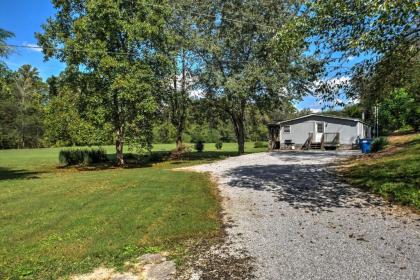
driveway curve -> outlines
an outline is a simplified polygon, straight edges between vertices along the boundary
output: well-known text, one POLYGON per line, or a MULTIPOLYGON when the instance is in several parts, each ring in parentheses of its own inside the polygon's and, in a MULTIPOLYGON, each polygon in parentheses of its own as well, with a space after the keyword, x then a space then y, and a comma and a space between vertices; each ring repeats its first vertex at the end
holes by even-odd
POLYGON ((223 205, 226 221, 233 225, 227 228, 229 242, 242 247, 254 258, 255 277, 259 279, 420 279, 420 216, 395 206, 390 206, 379 198, 347 185, 339 180, 330 164, 353 154, 351 151, 331 152, 283 152, 251 154, 232 158, 210 164, 195 166, 192 170, 210 172, 217 178, 221 194, 224 199, 223 205))

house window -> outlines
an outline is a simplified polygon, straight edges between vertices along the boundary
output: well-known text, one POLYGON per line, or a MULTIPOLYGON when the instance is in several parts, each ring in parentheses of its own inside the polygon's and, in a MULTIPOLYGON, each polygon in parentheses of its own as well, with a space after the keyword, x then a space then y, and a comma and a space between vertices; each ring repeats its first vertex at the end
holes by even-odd
POLYGON ((317 133, 324 133, 324 124, 322 123, 317 123, 317 133))
POLYGON ((284 133, 290 133, 291 129, 290 131, 290 126, 288 125, 286 126, 284 126, 284 131, 283 129, 284 133))

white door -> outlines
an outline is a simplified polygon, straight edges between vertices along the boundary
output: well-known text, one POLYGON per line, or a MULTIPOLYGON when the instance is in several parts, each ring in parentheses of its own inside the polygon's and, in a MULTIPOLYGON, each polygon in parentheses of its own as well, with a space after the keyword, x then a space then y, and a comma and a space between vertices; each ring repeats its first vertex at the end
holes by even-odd
POLYGON ((315 122, 314 135, 314 142, 316 143, 320 143, 321 141, 322 136, 324 132, 324 126, 325 126, 324 122, 315 122))

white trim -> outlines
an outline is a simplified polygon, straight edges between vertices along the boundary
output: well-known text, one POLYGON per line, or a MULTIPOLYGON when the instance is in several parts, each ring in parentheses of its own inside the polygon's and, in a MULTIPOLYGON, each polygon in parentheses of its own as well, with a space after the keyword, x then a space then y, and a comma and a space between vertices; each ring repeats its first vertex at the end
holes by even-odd
POLYGON ((314 121, 314 133, 313 138, 314 142, 318 142, 317 143, 321 141, 322 136, 325 131, 325 122, 323 121, 314 121), (318 132, 318 124, 322 124, 322 128, 323 130, 322 132, 318 132))
POLYGON ((285 125, 283 127, 283 133, 286 134, 291 134, 291 125, 285 125), (289 131, 287 132, 286 133, 285 128, 286 126, 289 127, 289 131))

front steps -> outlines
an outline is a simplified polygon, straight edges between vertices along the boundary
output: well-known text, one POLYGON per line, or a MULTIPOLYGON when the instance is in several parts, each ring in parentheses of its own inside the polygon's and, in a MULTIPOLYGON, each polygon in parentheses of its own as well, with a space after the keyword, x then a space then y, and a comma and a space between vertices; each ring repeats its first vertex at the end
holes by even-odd
POLYGON ((321 143, 311 143, 310 145, 310 149, 321 149, 321 143))

